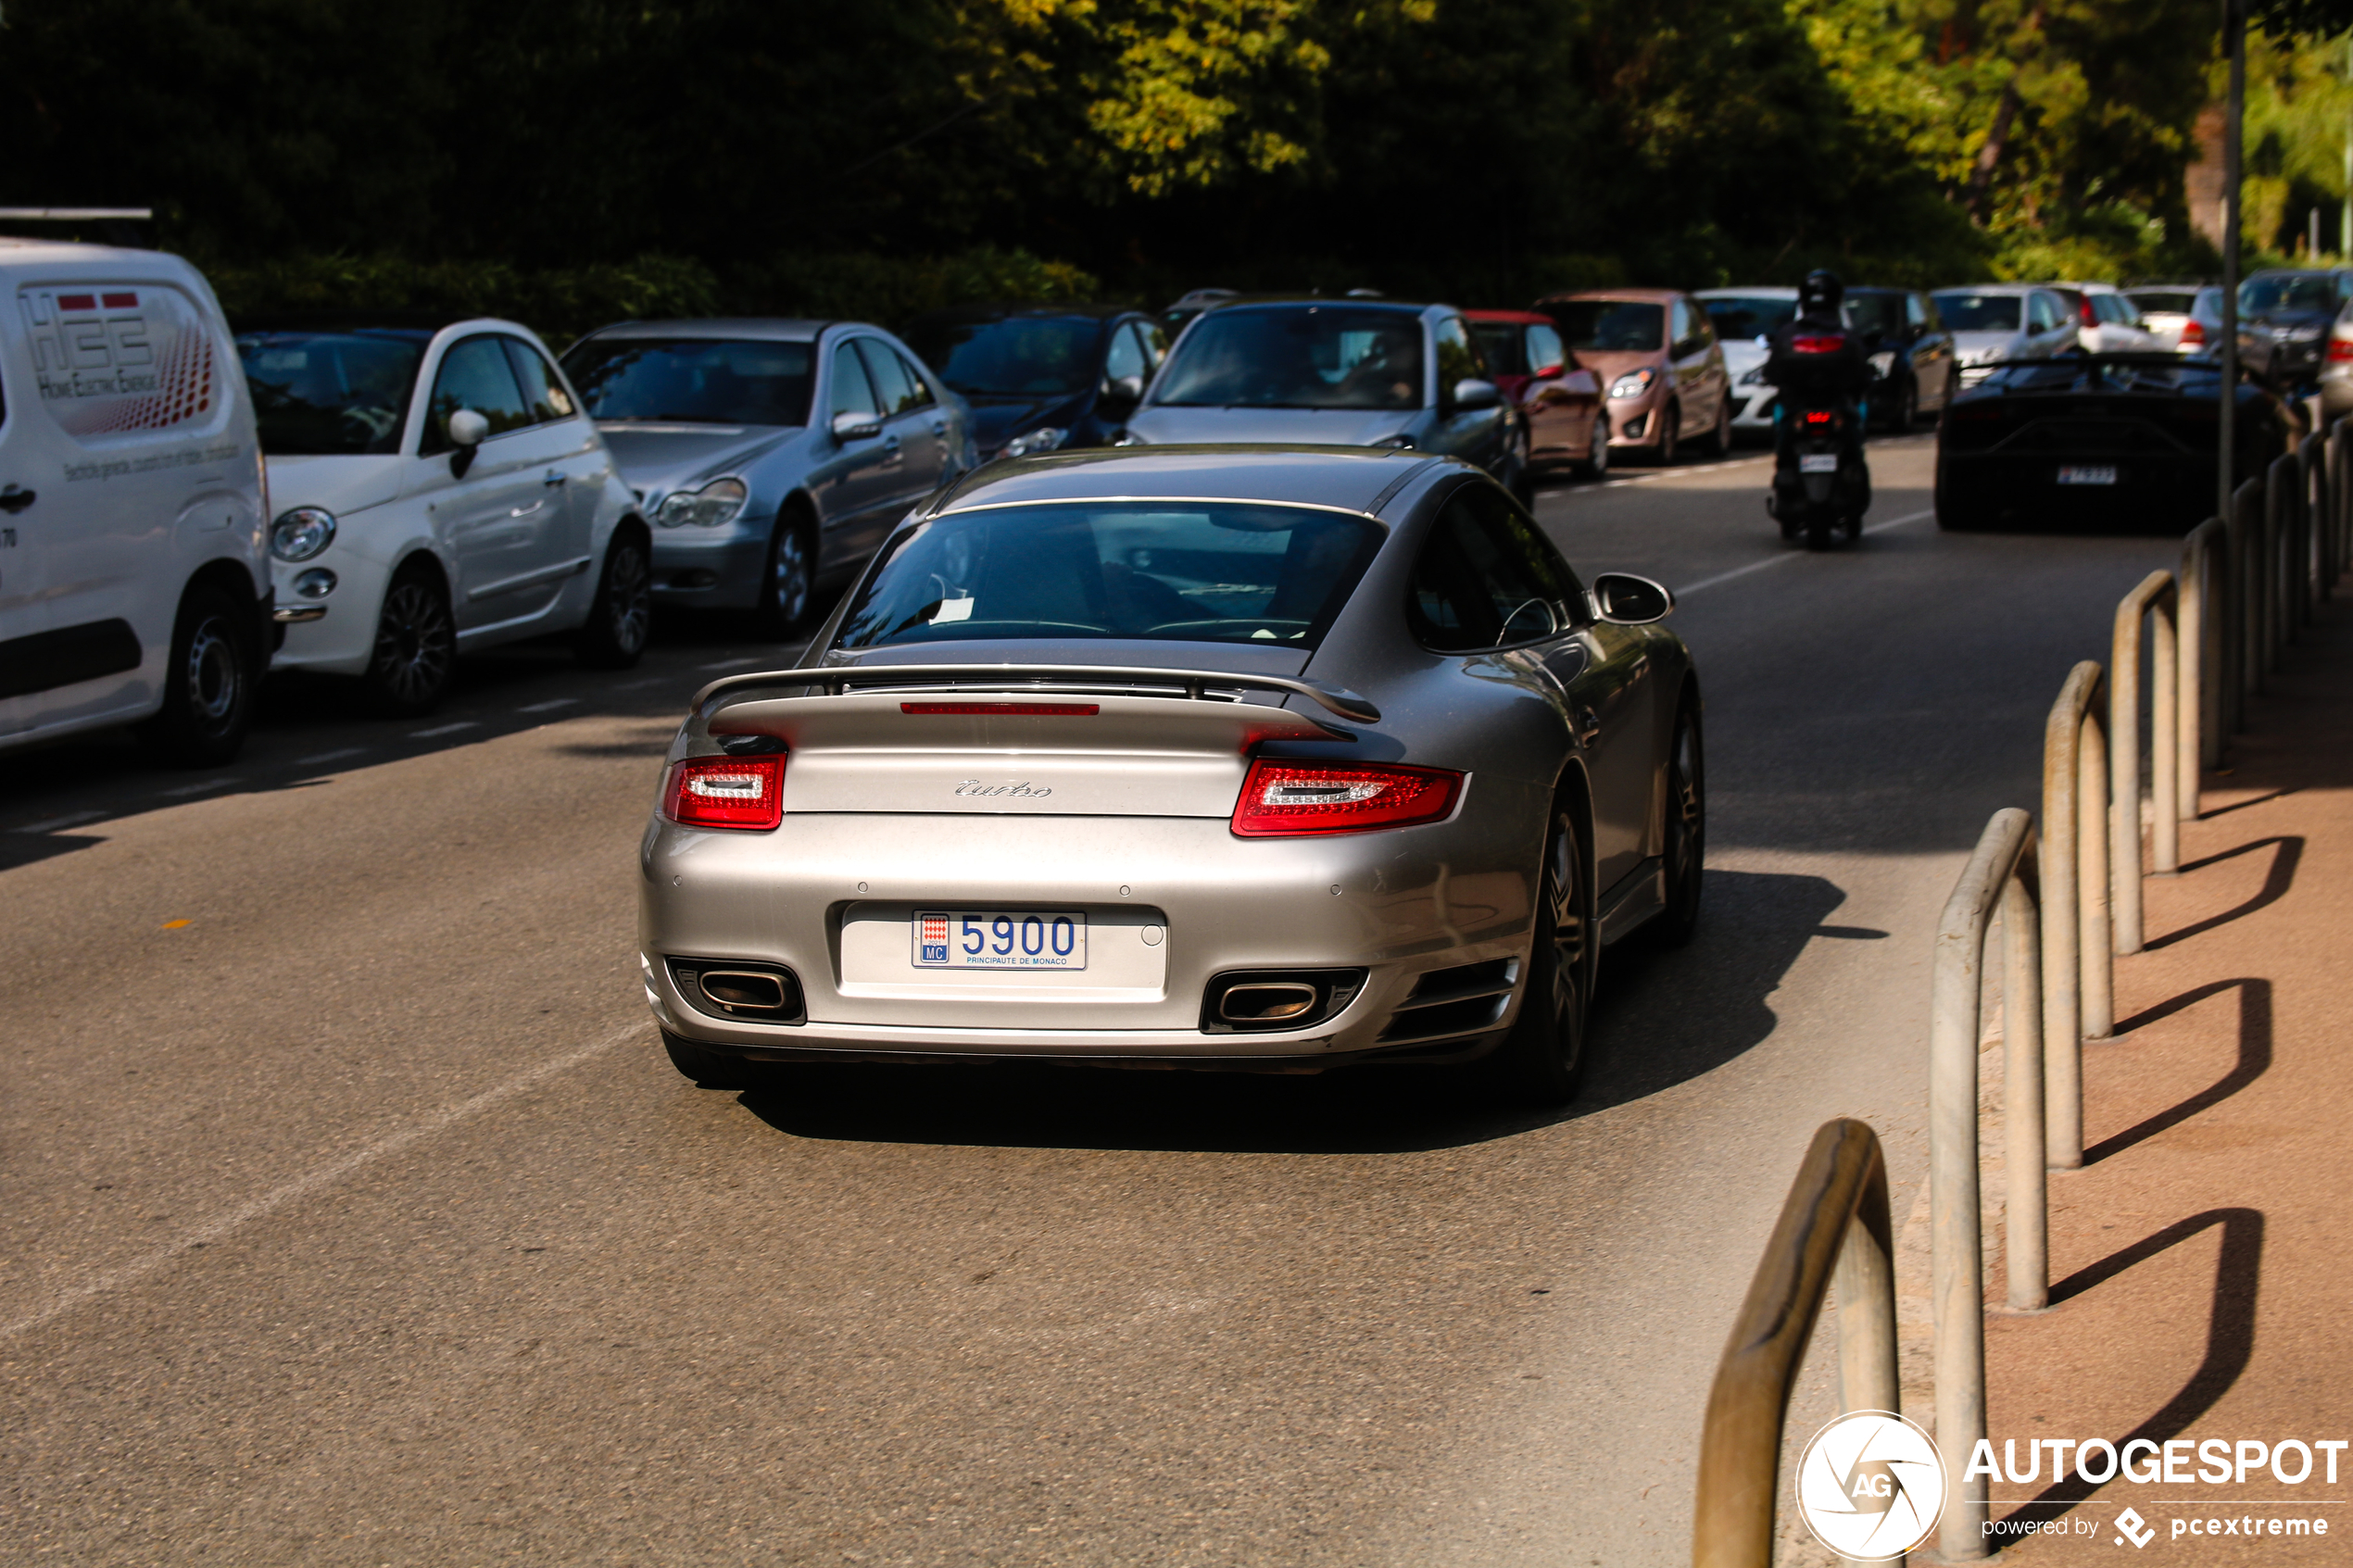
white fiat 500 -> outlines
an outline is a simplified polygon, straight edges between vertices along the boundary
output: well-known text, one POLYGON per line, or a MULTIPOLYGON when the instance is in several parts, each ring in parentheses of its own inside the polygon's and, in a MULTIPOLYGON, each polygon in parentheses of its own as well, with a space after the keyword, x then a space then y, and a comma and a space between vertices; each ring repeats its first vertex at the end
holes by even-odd
POLYGON ((379 709, 398 716, 426 712, 447 693, 458 654, 553 632, 574 631, 579 658, 593 667, 627 668, 643 653, 650 628, 649 534, 597 430, 536 335, 513 322, 476 318, 434 330, 362 322, 247 327, 235 339, 258 420, 275 514, 269 535, 279 618, 288 628, 274 665, 359 678, 379 709))

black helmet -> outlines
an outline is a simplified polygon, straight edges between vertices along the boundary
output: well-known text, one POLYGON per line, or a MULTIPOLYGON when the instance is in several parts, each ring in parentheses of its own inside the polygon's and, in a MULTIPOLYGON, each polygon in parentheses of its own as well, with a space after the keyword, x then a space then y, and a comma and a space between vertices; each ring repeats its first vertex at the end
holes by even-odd
POLYGON ((1825 269, 1816 269, 1806 275, 1799 290, 1800 314, 1811 317, 1837 315, 1843 295, 1843 284, 1836 274, 1825 269))

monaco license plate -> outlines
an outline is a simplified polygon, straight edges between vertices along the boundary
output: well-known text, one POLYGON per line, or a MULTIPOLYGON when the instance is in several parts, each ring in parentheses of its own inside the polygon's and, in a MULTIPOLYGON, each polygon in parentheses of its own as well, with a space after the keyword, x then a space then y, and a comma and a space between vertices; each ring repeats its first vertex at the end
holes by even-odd
POLYGON ((1801 454, 1799 458, 1799 471, 1803 474, 1812 474, 1816 473, 1835 474, 1839 467, 1839 455, 1834 453, 1825 454, 1801 454))
POLYGON ((915 968, 937 970, 1084 970, 1087 966, 1087 923, 1083 911, 983 910, 916 910, 911 922, 912 961, 915 968))
POLYGON ((2063 465, 2058 469, 2057 483, 2063 485, 2115 485, 2118 482, 2118 469, 2112 465, 2063 465))

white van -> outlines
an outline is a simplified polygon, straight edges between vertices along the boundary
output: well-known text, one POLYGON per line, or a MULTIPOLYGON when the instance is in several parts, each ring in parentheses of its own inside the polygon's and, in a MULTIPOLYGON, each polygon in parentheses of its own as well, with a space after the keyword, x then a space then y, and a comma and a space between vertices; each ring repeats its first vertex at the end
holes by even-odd
POLYGON ((266 488, 253 411, 220 306, 200 272, 177 257, 142 250, 0 238, 0 750, 97 728, 131 724, 162 761, 213 766, 234 756, 250 724, 273 634, 271 580, 265 553, 266 488))

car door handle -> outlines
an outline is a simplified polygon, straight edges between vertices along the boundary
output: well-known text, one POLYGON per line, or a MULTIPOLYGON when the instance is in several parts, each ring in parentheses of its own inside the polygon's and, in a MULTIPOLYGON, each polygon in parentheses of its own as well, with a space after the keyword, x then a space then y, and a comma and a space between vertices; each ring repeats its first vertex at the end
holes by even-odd
POLYGON ((19 513, 33 504, 36 498, 36 492, 11 483, 0 490, 0 510, 12 514, 19 513))
POLYGON ((1580 745, 1590 745, 1600 736, 1602 726, 1599 713, 1593 707, 1588 706, 1578 710, 1573 721, 1573 728, 1576 738, 1580 745))
POLYGON ((944 438, 948 433, 948 427, 944 421, 935 421, 929 425, 930 432, 936 437, 944 438))
POLYGON ((550 470, 543 479, 543 484, 549 487, 557 487, 566 485, 570 477, 567 472, 558 470, 550 470))
POLYGON ((526 507, 518 507, 510 509, 510 518, 518 519, 533 515, 545 507, 547 501, 543 498, 535 501, 526 507))

